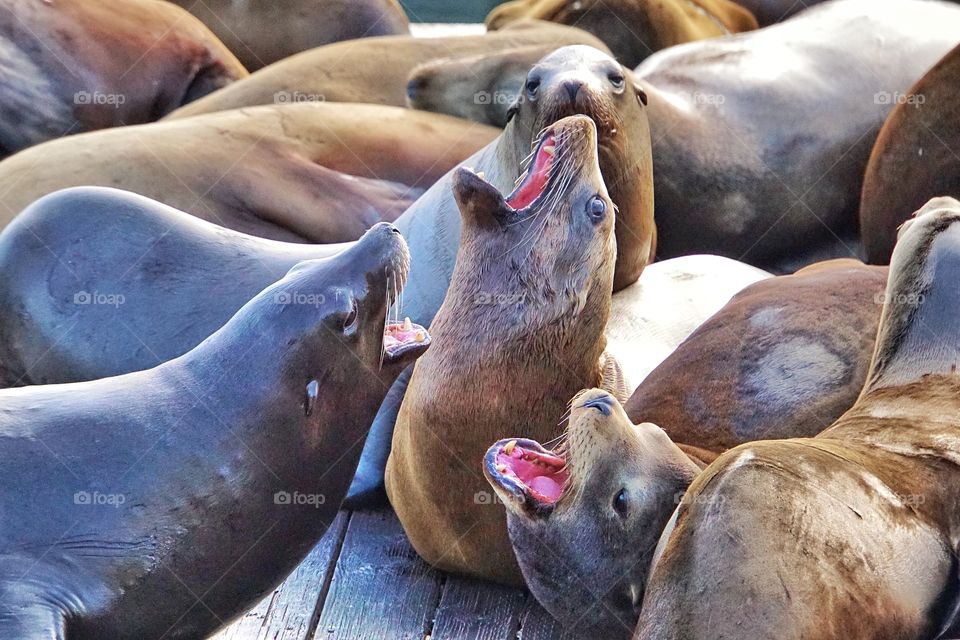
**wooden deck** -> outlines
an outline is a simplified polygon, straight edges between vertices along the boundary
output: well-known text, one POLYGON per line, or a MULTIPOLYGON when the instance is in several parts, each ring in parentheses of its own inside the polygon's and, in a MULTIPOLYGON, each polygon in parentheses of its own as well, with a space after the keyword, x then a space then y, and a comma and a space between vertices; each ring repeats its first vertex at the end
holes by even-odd
POLYGON ((544 640, 564 637, 561 628, 526 591, 441 573, 428 567, 416 554, 392 511, 386 508, 374 511, 341 512, 327 534, 285 583, 239 620, 216 635, 210 640, 421 640, 544 640))

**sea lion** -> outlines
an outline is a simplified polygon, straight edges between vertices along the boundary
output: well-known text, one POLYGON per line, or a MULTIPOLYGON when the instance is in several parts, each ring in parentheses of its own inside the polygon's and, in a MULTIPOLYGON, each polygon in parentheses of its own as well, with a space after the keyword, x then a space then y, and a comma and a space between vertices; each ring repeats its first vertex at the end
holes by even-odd
POLYGON ((0 162, 0 182, 6 186, 0 198, 0 228, 35 199, 64 187, 91 185, 117 187, 145 195, 225 227, 262 237, 293 242, 329 243, 355 240, 377 221, 393 221, 430 186, 461 161, 493 140, 498 132, 493 128, 393 107, 315 103, 266 106, 97 132, 49 142, 0 162), (90 163, 91 153, 99 159, 90 163))
POLYGON ((386 471, 386 492, 415 550, 429 563, 439 568, 505 582, 523 583, 508 538, 503 516, 475 498, 486 488, 475 464, 496 435, 517 433, 547 441, 558 434, 557 423, 562 417, 567 400, 579 387, 604 385, 625 394, 616 364, 605 353, 604 329, 609 313, 616 249, 614 208, 599 170, 596 125, 584 115, 561 119, 543 132, 523 181, 507 196, 474 173, 462 168, 454 175, 454 193, 463 218, 456 264, 446 297, 431 326, 436 347, 415 367, 400 409, 386 471))
POLYGON ((175 112, 168 117, 175 118, 256 105, 314 101, 372 103, 405 107, 408 76, 417 65, 436 58, 487 53, 535 44, 562 46, 572 44, 603 45, 598 39, 582 30, 542 21, 527 21, 514 28, 482 35, 427 38, 408 36, 383 36, 331 44, 301 53, 257 71, 241 86, 212 95, 207 99, 175 112))
POLYGON ((757 21, 745 8, 728 0, 515 0, 495 7, 487 17, 486 26, 494 31, 521 19, 539 19, 578 27, 595 35, 609 46, 617 60, 629 67, 636 66, 653 52, 683 43, 757 29, 757 21))
MULTIPOLYGON (((407 86, 407 103, 411 108, 451 115, 503 128, 512 114, 512 109, 521 95, 527 74, 536 63, 557 48, 553 43, 517 47, 497 52, 440 58, 420 64, 410 74, 407 86)), ((605 46, 602 51, 609 53, 605 46)))
POLYGON ((565 442, 553 452, 534 440, 509 437, 492 445, 485 458, 484 473, 505 506, 511 542, 531 593, 566 627, 585 637, 629 638, 635 626, 649 566, 658 539, 680 497, 697 471, 730 447, 762 438, 813 436, 853 405, 865 379, 873 347, 886 280, 886 269, 846 260, 821 263, 790 276, 775 277, 749 285, 691 335, 641 383, 624 409, 613 398, 597 401, 603 394, 593 392, 574 399, 565 442), (542 468, 523 463, 529 457, 551 463, 542 468), (537 490, 541 485, 554 489, 553 493, 537 490))
POLYGON ((930 66, 960 41, 955 25, 960 21, 960 8, 956 4, 921 0, 895 0, 879 3, 868 0, 846 0, 819 4, 782 23, 753 32, 689 44, 656 53, 636 69, 636 76, 648 95, 654 157, 658 258, 704 252, 729 256, 776 272, 790 272, 818 258, 857 257, 856 218, 859 190, 872 143, 892 105, 883 96, 906 91, 930 66))
POLYGON ((50 3, 31 0, 6 0, 0 10, 0 157, 46 140, 69 134, 107 127, 148 122, 249 74, 240 63, 203 24, 178 7, 158 0, 121 0, 105 3, 94 0, 59 0, 50 3))
POLYGON ((186 355, 147 371, 90 382, 6 390, 0 393, 0 453, 3 457, 0 507, 7 516, 0 520, 0 637, 12 639, 202 638, 255 603, 303 559, 334 519, 360 453, 360 444, 374 412, 396 375, 430 344, 424 328, 387 323, 388 309, 402 288, 409 256, 398 229, 383 223, 338 257, 301 263, 242 307, 226 325, 186 355))
POLYGON ((172 0, 205 23, 237 56, 247 69, 252 71, 303 51, 329 43, 365 37, 409 34, 409 21, 397 0, 305 0, 278 2, 271 0, 260 0, 237 3, 231 0, 172 0))
POLYGON ((960 45, 948 53, 911 88, 901 93, 883 94, 893 107, 877 138, 866 169, 860 203, 860 232, 867 260, 875 264, 887 264, 896 239, 898 227, 908 215, 933 197, 943 194, 959 197, 960 161, 955 154, 960 138, 955 125, 960 114, 957 89, 960 78, 960 45))
POLYGON ((958 601, 957 562, 960 504, 960 380, 957 373, 960 344, 956 274, 960 264, 960 202, 951 199, 931 201, 902 231, 892 257, 886 298, 868 379, 855 405, 817 437, 749 443, 725 453, 700 474, 676 511, 658 544, 635 639, 763 638, 837 640, 956 637, 958 601))
POLYGON ((483 472, 501 503, 505 504, 510 538, 527 584, 536 599, 576 637, 614 639, 630 637, 637 619, 646 574, 659 537, 680 496, 706 464, 678 447, 663 430, 651 423, 632 425, 617 399, 603 389, 588 389, 575 396, 570 405, 569 423, 563 448, 554 453, 532 439, 513 437, 499 440, 484 455, 483 472))

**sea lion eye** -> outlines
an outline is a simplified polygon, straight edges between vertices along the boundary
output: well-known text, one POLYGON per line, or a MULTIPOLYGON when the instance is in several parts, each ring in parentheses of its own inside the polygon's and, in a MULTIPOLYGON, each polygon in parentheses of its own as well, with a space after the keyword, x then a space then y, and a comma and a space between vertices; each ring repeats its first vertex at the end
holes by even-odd
POLYGON ((595 196, 590 199, 587 207, 587 211, 590 218, 594 223, 600 222, 604 217, 607 207, 606 202, 599 196, 595 196))
POLYGON ((536 100, 538 92, 540 85, 540 80, 536 78, 528 80, 525 87, 527 96, 528 99, 532 101, 536 100))
POLYGON ((609 73, 608 78, 611 84, 618 92, 622 91, 625 85, 625 79, 622 73, 618 72, 614 72, 610 74, 609 73))
POLYGON ((612 506, 614 510, 620 518, 626 517, 629 506, 629 499, 625 489, 621 489, 615 496, 613 499, 612 506))
POLYGON ((351 330, 356 326, 359 316, 359 311, 357 302, 354 298, 351 302, 351 310, 344 316, 342 328, 345 333, 351 330))

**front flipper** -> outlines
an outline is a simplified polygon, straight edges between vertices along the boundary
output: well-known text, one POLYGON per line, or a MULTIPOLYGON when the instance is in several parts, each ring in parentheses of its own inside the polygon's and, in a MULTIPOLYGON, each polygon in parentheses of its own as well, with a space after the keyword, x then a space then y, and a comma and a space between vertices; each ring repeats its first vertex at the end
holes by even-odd
POLYGON ((601 356, 600 364, 601 368, 602 381, 600 387, 615 397, 621 404, 625 404, 630 397, 631 391, 628 386, 624 373, 619 362, 612 353, 605 351, 601 356))
POLYGON ((358 467, 344 503, 345 508, 354 509, 383 505, 387 502, 384 484, 385 469, 391 448, 395 423, 407 388, 413 372, 412 364, 401 373, 388 392, 373 422, 363 449, 358 467))

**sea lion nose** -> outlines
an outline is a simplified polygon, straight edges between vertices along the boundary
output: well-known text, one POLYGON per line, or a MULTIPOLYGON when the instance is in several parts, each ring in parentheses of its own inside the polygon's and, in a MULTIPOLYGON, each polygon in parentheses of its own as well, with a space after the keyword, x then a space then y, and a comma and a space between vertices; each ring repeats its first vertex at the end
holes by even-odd
POLYGON ((583 408, 594 408, 601 412, 603 415, 608 416, 611 414, 613 399, 610 395, 603 395, 589 400, 582 405, 583 408))
POLYGON ((579 80, 567 80, 563 82, 563 86, 569 96, 571 102, 575 102, 577 95, 583 86, 583 82, 579 80))
POLYGON ((413 78, 408 81, 406 88, 406 93, 408 100, 413 101, 415 100, 418 90, 422 88, 423 84, 422 79, 418 78, 413 78))
POLYGON ((395 234, 400 235, 401 235, 401 230, 400 232, 399 228, 394 225, 391 224, 389 227, 390 231, 395 234))

